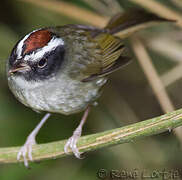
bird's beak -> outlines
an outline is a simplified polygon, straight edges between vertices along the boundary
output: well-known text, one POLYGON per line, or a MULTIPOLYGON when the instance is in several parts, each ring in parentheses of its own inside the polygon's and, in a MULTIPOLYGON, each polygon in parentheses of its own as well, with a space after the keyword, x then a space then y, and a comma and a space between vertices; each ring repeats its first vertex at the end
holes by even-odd
POLYGON ((8 75, 11 75, 17 72, 29 70, 31 69, 29 65, 25 63, 17 63, 19 64, 14 64, 12 68, 10 69, 8 73, 10 74, 8 75))

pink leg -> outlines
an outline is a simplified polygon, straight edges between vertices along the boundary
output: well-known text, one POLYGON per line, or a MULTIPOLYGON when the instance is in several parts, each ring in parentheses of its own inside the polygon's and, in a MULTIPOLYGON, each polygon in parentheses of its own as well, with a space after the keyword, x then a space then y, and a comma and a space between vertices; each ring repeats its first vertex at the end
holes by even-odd
POLYGON ((91 108, 89 107, 91 106, 88 106, 84 113, 84 114, 81 120, 79 125, 75 130, 73 133, 73 134, 68 140, 64 147, 64 150, 67 155, 69 151, 68 152, 68 148, 70 148, 75 156, 78 158, 80 158, 81 153, 79 151, 76 144, 77 144, 78 139, 81 137, 82 130, 84 123, 85 123, 91 108))
POLYGON ((38 133, 40 129, 50 116, 52 114, 48 113, 42 118, 42 119, 38 125, 36 127, 30 134, 27 138, 27 139, 24 145, 23 145, 18 153, 17 158, 17 160, 20 160, 21 156, 22 156, 24 160, 24 164, 27 168, 28 166, 28 159, 32 161, 33 160, 32 155, 32 146, 36 144, 36 139, 35 141, 36 136, 38 133), (27 156, 28 154, 28 158, 27 160, 27 156))

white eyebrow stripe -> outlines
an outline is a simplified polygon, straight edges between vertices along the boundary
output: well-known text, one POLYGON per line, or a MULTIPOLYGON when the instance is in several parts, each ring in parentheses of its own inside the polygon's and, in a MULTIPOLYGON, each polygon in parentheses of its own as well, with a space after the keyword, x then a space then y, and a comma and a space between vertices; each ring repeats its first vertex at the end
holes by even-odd
POLYGON ((17 51, 16 51, 18 59, 21 58, 21 54, 22 52, 23 46, 25 39, 27 39, 31 33, 30 33, 26 35, 19 43, 17 47, 17 51))
POLYGON ((64 45, 64 41, 60 38, 52 38, 50 42, 45 46, 36 52, 31 53, 30 55, 26 55, 24 58, 25 61, 31 60, 32 61, 36 61, 40 59, 44 56, 44 54, 53 50, 60 45, 64 45))
POLYGON ((17 52, 17 59, 23 58, 22 57, 21 55, 22 53, 24 42, 27 38, 28 39, 29 36, 33 33, 41 29, 36 29, 38 30, 35 30, 26 35, 18 44, 16 54, 17 52))
POLYGON ((41 29, 37 29, 33 31, 26 35, 18 44, 16 52, 17 56, 17 59, 21 59, 22 58, 21 53, 22 55, 23 46, 26 39, 28 39, 31 34, 41 29))

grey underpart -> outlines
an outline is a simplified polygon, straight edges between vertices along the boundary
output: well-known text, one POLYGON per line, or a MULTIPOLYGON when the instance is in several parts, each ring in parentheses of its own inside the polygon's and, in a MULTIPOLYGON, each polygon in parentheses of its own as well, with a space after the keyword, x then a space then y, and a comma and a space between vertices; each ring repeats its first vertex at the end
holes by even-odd
POLYGON ((12 91, 17 98, 25 105, 35 110, 40 111, 44 111, 54 113, 59 113, 67 115, 72 114, 83 111, 86 107, 97 99, 100 95, 100 89, 106 82, 106 78, 100 78, 92 82, 84 83, 77 80, 72 79, 67 75, 62 73, 60 76, 41 82, 29 82, 25 81, 22 77, 16 76, 11 76, 8 78, 9 86, 12 91))

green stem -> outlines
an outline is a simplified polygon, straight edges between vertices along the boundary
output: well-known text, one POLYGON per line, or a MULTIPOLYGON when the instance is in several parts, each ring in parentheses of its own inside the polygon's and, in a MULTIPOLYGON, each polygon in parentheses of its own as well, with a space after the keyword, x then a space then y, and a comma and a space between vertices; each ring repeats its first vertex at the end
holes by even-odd
MULTIPOLYGON (((80 152, 86 152, 106 147, 129 142, 136 140, 134 139, 142 138, 146 136, 149 136, 173 129, 181 125, 182 125, 182 109, 178 110, 170 113, 144 121, 119 128, 110 130, 103 132, 86 136, 81 137, 77 145, 80 152)), ((64 152, 64 147, 66 140, 49 143, 37 145, 33 146, 33 157, 35 161, 38 161, 48 159, 53 159, 62 157, 67 155, 64 152)), ((20 147, 10 147, 6 148, 0 148, 0 163, 17 163, 16 157, 20 147)))

